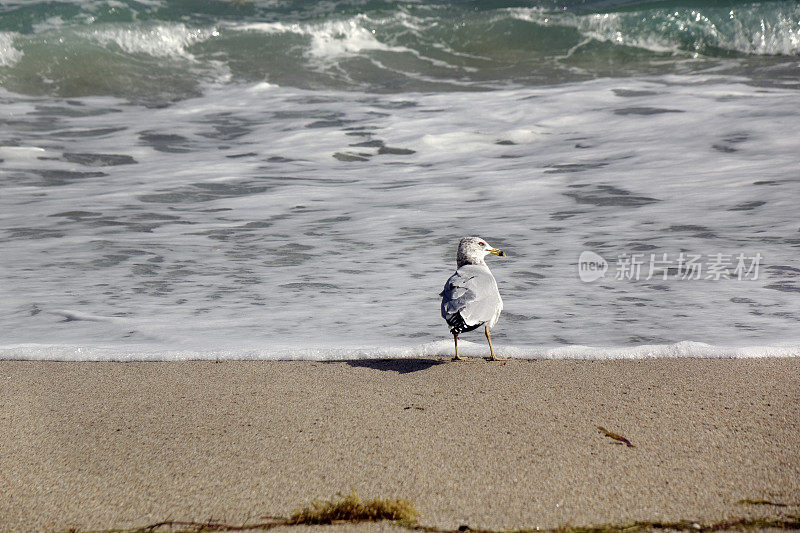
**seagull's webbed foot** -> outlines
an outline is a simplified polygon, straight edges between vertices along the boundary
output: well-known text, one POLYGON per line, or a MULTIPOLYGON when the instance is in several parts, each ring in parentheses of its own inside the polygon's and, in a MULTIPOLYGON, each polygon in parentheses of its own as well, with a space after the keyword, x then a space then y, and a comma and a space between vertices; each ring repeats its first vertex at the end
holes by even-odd
POLYGON ((457 346, 458 342, 458 338, 457 334, 453 333, 454 340, 455 354, 452 360, 453 361, 462 361, 466 360, 466 358, 460 357, 458 354, 458 348, 457 346))
POLYGON ((490 357, 485 359, 488 361, 508 361, 510 358, 503 358, 497 357, 494 353, 491 341, 491 336, 488 327, 485 327, 485 335, 487 339, 489 345, 490 351, 490 357))

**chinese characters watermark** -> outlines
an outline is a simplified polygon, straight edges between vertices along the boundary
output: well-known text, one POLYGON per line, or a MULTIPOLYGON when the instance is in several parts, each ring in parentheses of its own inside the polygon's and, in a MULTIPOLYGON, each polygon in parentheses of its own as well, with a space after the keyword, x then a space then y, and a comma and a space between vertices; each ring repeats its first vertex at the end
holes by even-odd
MULTIPOLYGON (((762 257, 761 253, 749 254, 742 253, 734 254, 696 254, 681 252, 677 254, 659 253, 623 253, 616 256, 614 279, 619 280, 714 280, 714 281, 731 279, 742 280, 757 280, 762 257)), ((604 277, 609 268, 608 262, 599 254, 589 251, 585 251, 580 254, 578 262, 578 271, 581 281, 591 282, 604 277)))

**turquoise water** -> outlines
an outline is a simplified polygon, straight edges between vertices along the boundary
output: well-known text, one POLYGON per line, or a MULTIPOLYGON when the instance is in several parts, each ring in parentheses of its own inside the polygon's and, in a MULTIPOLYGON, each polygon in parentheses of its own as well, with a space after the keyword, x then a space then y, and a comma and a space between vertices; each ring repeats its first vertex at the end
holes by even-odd
POLYGON ((379 2, 204 1, 122 1, 108 2, 5 2, 0 8, 0 86, 22 94, 70 97, 108 95, 156 104, 196 96, 209 84, 264 82, 299 88, 383 92, 484 90, 512 85, 539 85, 608 77, 718 72, 747 76, 756 83, 797 87, 800 46, 800 3, 783 1, 751 2, 379 2))

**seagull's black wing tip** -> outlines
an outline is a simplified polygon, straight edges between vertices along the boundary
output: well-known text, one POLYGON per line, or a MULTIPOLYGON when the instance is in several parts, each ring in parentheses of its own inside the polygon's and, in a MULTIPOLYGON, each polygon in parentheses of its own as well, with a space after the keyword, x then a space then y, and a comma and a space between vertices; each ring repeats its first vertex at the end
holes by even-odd
POLYGON ((481 326, 482 322, 474 325, 467 325, 459 312, 457 312, 448 319, 446 321, 450 328, 451 334, 456 335, 462 333, 471 331, 481 326))

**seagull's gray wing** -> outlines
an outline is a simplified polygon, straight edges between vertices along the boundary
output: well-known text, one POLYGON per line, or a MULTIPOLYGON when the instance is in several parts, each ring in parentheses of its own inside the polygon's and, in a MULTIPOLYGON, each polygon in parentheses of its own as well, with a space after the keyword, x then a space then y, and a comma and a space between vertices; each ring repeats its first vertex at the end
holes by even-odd
POLYGON ((442 296, 441 312, 442 316, 451 327, 451 331, 455 334, 474 329, 485 323, 489 328, 494 326, 503 307, 495 279, 487 267, 483 265, 463 265, 447 281, 440 296, 442 296))

